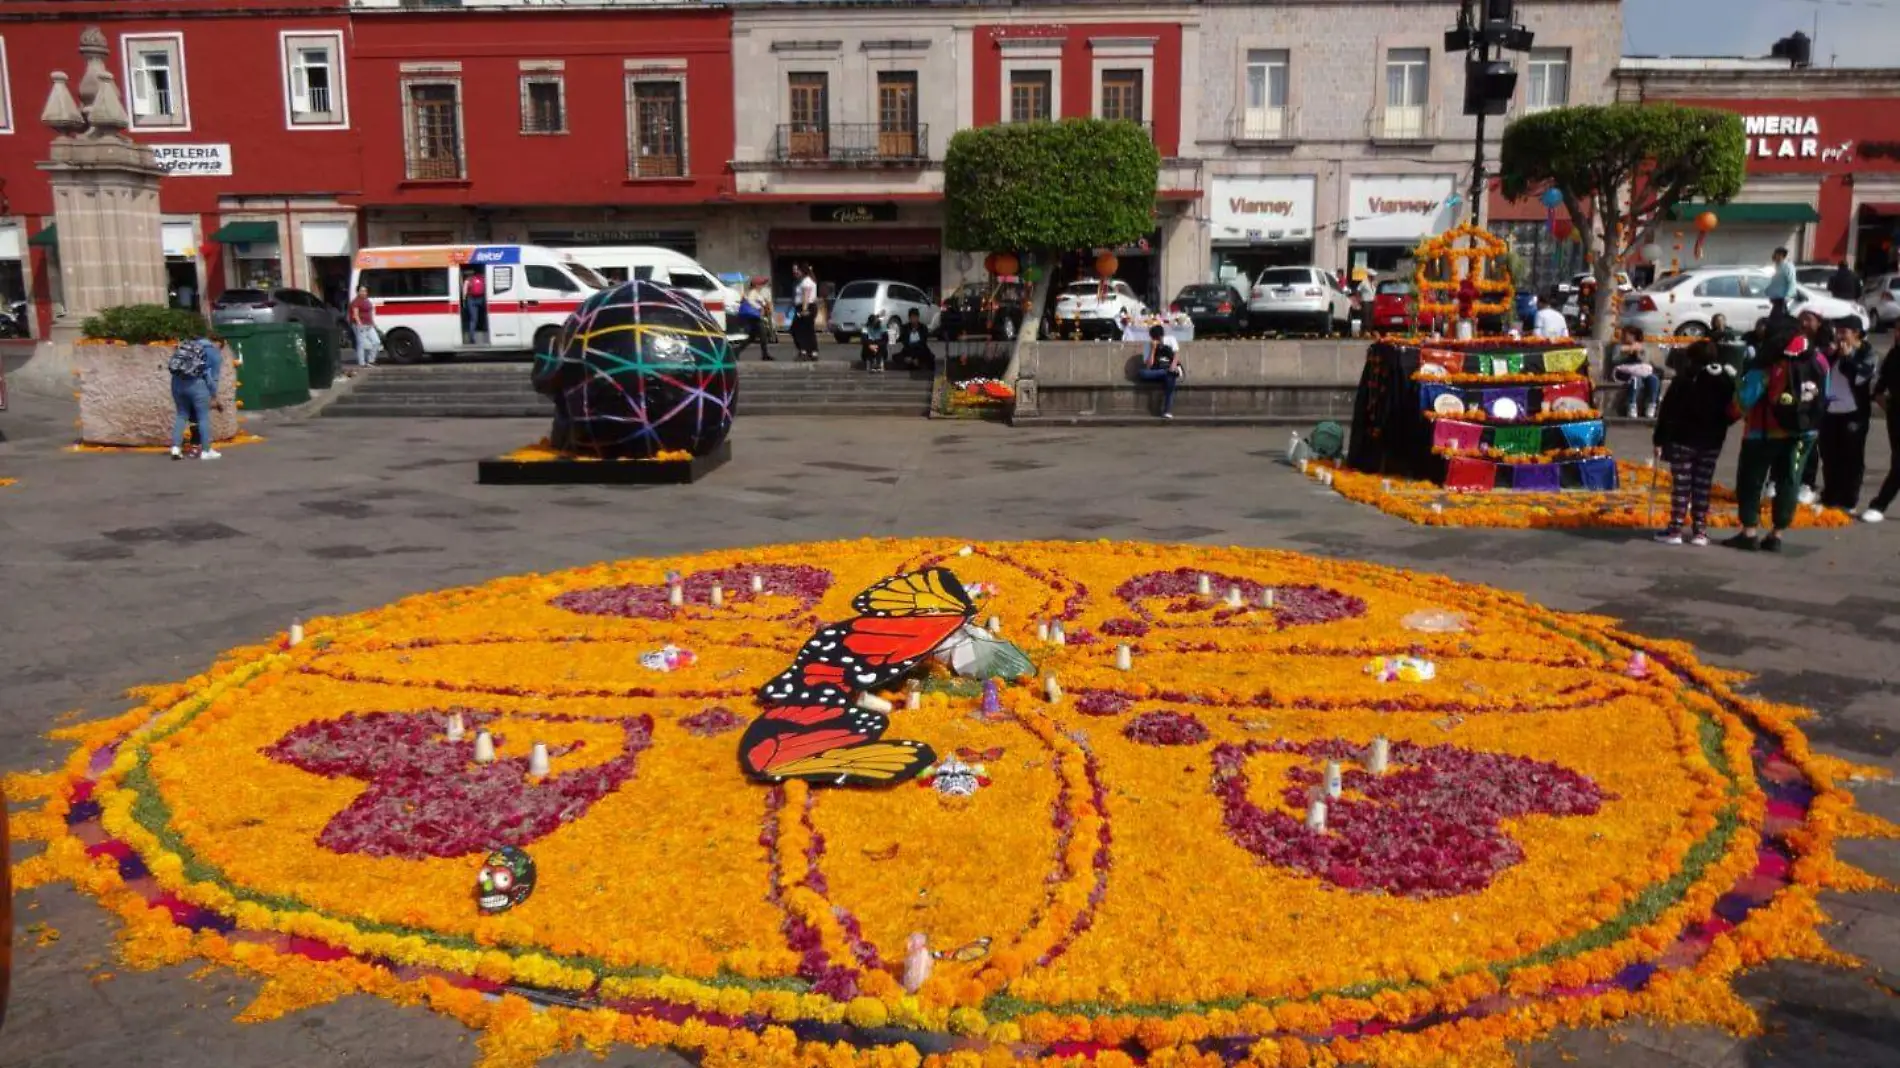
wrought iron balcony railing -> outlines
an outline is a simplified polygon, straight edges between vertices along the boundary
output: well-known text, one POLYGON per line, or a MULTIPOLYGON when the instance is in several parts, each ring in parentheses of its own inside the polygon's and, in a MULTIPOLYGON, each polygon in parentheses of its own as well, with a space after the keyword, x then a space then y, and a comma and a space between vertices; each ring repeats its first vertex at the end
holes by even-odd
POLYGON ((920 163, 929 159, 927 124, 896 128, 878 123, 832 123, 824 124, 779 124, 775 136, 774 158, 780 162, 803 163, 873 164, 920 163))

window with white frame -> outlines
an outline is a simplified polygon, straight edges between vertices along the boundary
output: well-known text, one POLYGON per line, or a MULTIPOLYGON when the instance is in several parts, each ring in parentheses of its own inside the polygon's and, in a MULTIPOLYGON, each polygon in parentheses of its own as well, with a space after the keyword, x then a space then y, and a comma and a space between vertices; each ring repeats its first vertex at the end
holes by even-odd
POLYGON ((1388 138, 1413 138, 1425 135, 1430 55, 1430 50, 1425 48, 1403 48, 1389 50, 1385 66, 1385 109, 1382 134, 1388 138))
POLYGON ((536 71, 521 74, 521 132, 525 134, 558 134, 568 132, 565 120, 564 77, 559 71, 536 71))
POLYGON ((1533 112, 1566 106, 1568 102, 1570 51, 1566 49, 1532 49, 1528 61, 1528 77, 1525 98, 1526 111, 1533 112))
POLYGON ((685 80, 683 76, 630 73, 627 79, 627 99, 630 146, 629 175, 634 178, 675 178, 687 174, 685 111, 685 80))
POLYGON ((347 123, 342 67, 341 35, 336 33, 289 33, 282 35, 283 59, 288 97, 289 122, 292 127, 341 126, 347 123))
POLYGON ((458 180, 466 176, 463 146, 459 78, 431 75, 405 78, 403 84, 405 120, 406 177, 410 180, 458 180))
POLYGON ((121 40, 125 66, 132 127, 136 129, 158 128, 187 129, 188 124, 182 33, 144 35, 124 35, 121 40))
POLYGON ((1290 53, 1286 50, 1249 49, 1246 55, 1245 103, 1239 135, 1242 140, 1277 140, 1287 135, 1286 117, 1289 91, 1290 53))

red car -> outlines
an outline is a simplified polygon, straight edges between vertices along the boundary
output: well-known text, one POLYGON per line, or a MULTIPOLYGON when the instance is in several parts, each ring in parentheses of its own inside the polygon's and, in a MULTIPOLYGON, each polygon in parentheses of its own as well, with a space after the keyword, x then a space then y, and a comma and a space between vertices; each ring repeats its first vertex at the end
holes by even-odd
POLYGON ((1387 279, 1379 282, 1375 290, 1371 318, 1371 328, 1376 331, 1409 331, 1417 321, 1416 301, 1411 282, 1400 279, 1387 279))

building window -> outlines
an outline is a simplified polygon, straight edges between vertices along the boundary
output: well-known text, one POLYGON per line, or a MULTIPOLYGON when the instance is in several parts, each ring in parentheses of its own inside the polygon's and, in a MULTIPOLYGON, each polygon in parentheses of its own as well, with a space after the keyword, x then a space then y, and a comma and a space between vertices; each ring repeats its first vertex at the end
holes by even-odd
POLYGON ((288 115, 291 127, 314 126, 342 126, 347 124, 342 73, 341 35, 334 33, 316 34, 286 34, 282 36, 283 59, 288 95, 288 115))
POLYGON ((1382 134, 1388 138, 1415 138, 1425 135, 1430 49, 1390 49, 1386 62, 1385 111, 1382 134))
POLYGON ((1101 96, 1100 117, 1106 120, 1130 121, 1138 124, 1144 121, 1142 102, 1143 94, 1143 71, 1137 68, 1131 69, 1106 69, 1101 72, 1101 96))
POLYGON ((1245 104, 1239 138, 1249 140, 1276 140, 1285 137, 1289 87, 1289 52, 1285 50, 1248 50, 1246 58, 1245 104))
POLYGON ((124 35, 122 41, 130 99, 130 112, 133 129, 185 129, 189 126, 186 100, 182 34, 124 35))
POLYGON ((557 73, 522 74, 520 83, 521 105, 521 132, 525 134, 557 134, 566 132, 564 98, 564 76, 557 73))
POLYGON ((684 114, 684 81, 678 78, 652 78, 630 77, 628 85, 629 119, 630 132, 633 142, 629 174, 635 178, 663 178, 680 177, 686 173, 686 160, 684 114))
POLYGON ((462 146, 459 80, 409 80, 404 84, 406 119, 406 177, 411 180, 458 180, 466 176, 462 146))
POLYGON ((913 71, 885 71, 877 74, 878 151, 881 158, 915 158, 921 154, 918 135, 917 73, 913 71))
POLYGON ((829 129, 828 74, 821 72, 793 72, 788 75, 790 159, 825 159, 828 155, 829 129))
POLYGON ((1528 84, 1526 92, 1526 110, 1532 112, 1566 106, 1568 102, 1570 55, 1569 49, 1533 49, 1528 60, 1528 84))
POLYGON ((1053 72, 1047 69, 1013 70, 1009 74, 1009 121, 1015 123, 1039 121, 1048 121, 1052 118, 1053 72))
POLYGON ((13 132, 13 122, 11 106, 10 81, 4 37, 0 37, 0 134, 8 134, 13 132))

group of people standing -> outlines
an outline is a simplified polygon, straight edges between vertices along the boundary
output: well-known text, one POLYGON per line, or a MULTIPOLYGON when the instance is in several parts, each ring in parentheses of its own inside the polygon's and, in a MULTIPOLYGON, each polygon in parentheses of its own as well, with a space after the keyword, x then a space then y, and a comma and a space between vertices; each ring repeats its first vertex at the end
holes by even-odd
MULTIPOLYGON (((823 308, 814 269, 808 264, 794 264, 792 270, 795 279, 792 316, 789 329, 797 361, 817 362, 819 320, 823 308)), ((768 347, 776 332, 770 320, 774 312, 768 278, 754 277, 748 280, 748 286, 736 310, 736 315, 745 337, 731 352, 736 362, 746 347, 757 343, 763 361, 775 361, 768 347)))
MULTIPOLYGON (((1797 317, 1770 314, 1743 345, 1740 363, 1724 355, 1722 344, 1733 345, 1733 334, 1720 330, 1671 356, 1676 373, 1657 410, 1653 441, 1659 457, 1670 465, 1673 486, 1668 525, 1655 539, 1666 544, 1709 544, 1706 527, 1716 466, 1731 427, 1740 422, 1743 434, 1736 481, 1741 531, 1722 544, 1747 551, 1780 552, 1799 505, 1815 503, 1852 512, 1858 508, 1864 484, 1866 445, 1876 408, 1889 411, 1900 391, 1900 343, 1879 364, 1858 320, 1844 319, 1828 324, 1810 310, 1797 317), (1767 532, 1761 523, 1764 499, 1772 503, 1767 532)), ((1861 520, 1880 523, 1900 490, 1900 419, 1885 420, 1896 462, 1861 520)))

